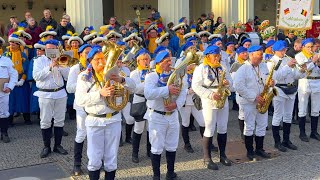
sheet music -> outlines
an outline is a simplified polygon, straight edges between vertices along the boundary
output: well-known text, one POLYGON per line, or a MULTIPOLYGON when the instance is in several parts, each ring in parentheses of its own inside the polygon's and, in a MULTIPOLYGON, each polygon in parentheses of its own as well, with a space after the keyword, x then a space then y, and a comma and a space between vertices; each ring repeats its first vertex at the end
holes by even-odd
POLYGON ((45 49, 46 57, 47 57, 51 59, 58 58, 60 56, 60 52, 59 49, 46 49, 48 48, 45 49))

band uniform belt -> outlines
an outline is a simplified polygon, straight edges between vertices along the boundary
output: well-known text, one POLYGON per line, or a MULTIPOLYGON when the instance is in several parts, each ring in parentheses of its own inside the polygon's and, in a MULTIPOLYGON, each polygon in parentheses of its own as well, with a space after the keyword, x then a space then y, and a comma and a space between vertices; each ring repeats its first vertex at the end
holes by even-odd
POLYGON ((102 114, 98 114, 88 113, 89 116, 97 117, 102 118, 111 118, 111 117, 116 115, 120 112, 118 111, 116 111, 112 113, 102 114))
POLYGON ((305 78, 308 79, 315 80, 320 79, 320 76, 316 77, 308 76, 305 78))
POLYGON ((56 92, 61 90, 64 89, 64 86, 54 89, 43 89, 39 88, 38 91, 49 92, 56 92))
POLYGON ((168 116, 173 114, 175 111, 167 112, 159 111, 149 108, 150 110, 155 112, 159 114, 168 116))
POLYGON ((207 86, 203 85, 202 87, 209 89, 217 89, 219 87, 217 86, 207 86))
POLYGON ((280 87, 278 86, 285 87, 291 87, 295 85, 293 83, 289 83, 287 84, 277 84, 274 86, 280 87))
POLYGON ((146 97, 144 95, 140 94, 134 94, 140 97, 146 97))

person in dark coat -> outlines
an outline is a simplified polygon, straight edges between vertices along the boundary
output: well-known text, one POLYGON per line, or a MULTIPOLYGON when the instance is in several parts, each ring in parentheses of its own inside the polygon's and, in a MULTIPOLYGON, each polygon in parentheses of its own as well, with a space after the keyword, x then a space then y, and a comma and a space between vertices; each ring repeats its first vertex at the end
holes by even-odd
POLYGON ((40 20, 39 25, 44 31, 48 25, 50 25, 55 29, 56 29, 58 24, 57 24, 56 20, 51 17, 51 11, 48 9, 46 9, 43 11, 44 17, 40 20))
POLYGON ((62 17, 60 23, 56 29, 55 31, 57 32, 56 39, 60 41, 62 41, 62 36, 68 33, 66 32, 68 31, 72 31, 70 32, 75 33, 75 29, 73 28, 74 27, 69 25, 68 27, 68 20, 64 17, 62 17))

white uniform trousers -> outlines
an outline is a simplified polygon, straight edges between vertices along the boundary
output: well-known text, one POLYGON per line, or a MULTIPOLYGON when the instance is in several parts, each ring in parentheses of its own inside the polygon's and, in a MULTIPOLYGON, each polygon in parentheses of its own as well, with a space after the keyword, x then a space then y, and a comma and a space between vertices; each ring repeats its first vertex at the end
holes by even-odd
POLYGON ((9 95, 5 95, 5 96, 0 97, 0 118, 6 118, 10 116, 9 109, 9 95))
POLYGON ((150 116, 149 129, 149 139, 151 146, 151 150, 152 154, 156 154, 158 155, 162 153, 164 149, 167 151, 172 152, 176 151, 177 147, 178 147, 179 137, 179 132, 180 128, 179 127, 178 113, 177 111, 172 114, 168 116, 159 114, 155 112, 150 112, 150 116))
POLYGON ((126 106, 121 110, 123 117, 125 118, 126 124, 130 125, 134 124, 135 120, 133 119, 135 118, 130 115, 131 104, 129 101, 126 106))
POLYGON ((245 115, 244 114, 243 106, 239 104, 238 103, 239 110, 238 115, 238 119, 243 120, 244 120, 245 115))
POLYGON ((228 100, 226 100, 224 108, 220 109, 214 109, 203 107, 203 111, 202 109, 204 119, 205 127, 204 136, 207 137, 211 137, 213 136, 215 131, 215 127, 217 126, 217 131, 219 134, 223 134, 227 133, 227 128, 229 112, 228 100))
POLYGON ((59 99, 55 99, 43 98, 39 97, 40 116, 41 122, 40 120, 40 125, 41 129, 47 129, 51 127, 52 122, 51 121, 53 117, 54 119, 54 127, 62 127, 64 126, 65 116, 65 110, 67 101, 67 97, 64 97, 59 99))
POLYGON ((86 131, 85 120, 87 116, 87 113, 82 109, 77 109, 76 112, 77 129, 75 140, 77 143, 81 143, 85 140, 86 136, 86 131))
POLYGON ((320 105, 320 92, 313 93, 309 92, 306 92, 298 91, 298 100, 299 98, 298 105, 299 109, 298 116, 301 117, 305 117, 307 114, 308 105, 309 101, 309 97, 311 96, 311 116, 317 117, 318 115, 319 117, 320 105))
POLYGON ((285 98, 278 96, 278 97, 273 99, 274 112, 273 114, 272 125, 275 126, 280 126, 280 123, 283 119, 283 122, 287 123, 291 123, 292 119, 292 114, 294 106, 295 98, 291 99, 289 98, 285 98))
POLYGON ((148 124, 147 120, 142 120, 144 121, 138 121, 140 122, 135 121, 134 126, 134 132, 137 134, 142 134, 146 126, 147 132, 148 130, 148 124))
POLYGON ((243 108, 245 117, 244 120, 245 120, 244 135, 247 136, 252 136, 255 128, 256 127, 255 135, 260 137, 261 136, 265 136, 266 132, 266 128, 268 124, 268 110, 266 113, 262 114, 260 114, 256 108, 256 105, 254 104, 243 104, 243 108))
POLYGON ((198 122, 199 126, 204 127, 205 125, 203 115, 201 109, 200 111, 196 109, 194 105, 186 105, 180 109, 180 113, 182 120, 182 125, 185 127, 189 127, 190 123, 190 115, 192 114, 197 122, 198 122))
POLYGON ((87 126, 87 155, 89 160, 88 163, 88 171, 95 171, 100 169, 102 165, 102 160, 104 163, 104 170, 108 172, 113 171, 117 169, 117 157, 119 145, 121 129, 121 121, 108 124, 105 126, 87 126))

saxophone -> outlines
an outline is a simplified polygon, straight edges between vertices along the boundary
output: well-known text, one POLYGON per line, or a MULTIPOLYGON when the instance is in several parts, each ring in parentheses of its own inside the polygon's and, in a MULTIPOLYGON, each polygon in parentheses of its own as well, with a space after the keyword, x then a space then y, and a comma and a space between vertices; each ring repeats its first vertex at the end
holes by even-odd
MULTIPOLYGON (((180 88, 181 91, 183 83, 183 78, 185 75, 187 71, 187 66, 194 63, 198 64, 201 58, 201 56, 197 54, 195 49, 192 49, 188 52, 187 53, 185 59, 179 64, 169 77, 168 81, 167 82, 167 86, 171 85, 172 84, 180 88)), ((174 97, 169 93, 169 97, 164 99, 164 105, 167 105, 174 101, 174 97)))
POLYGON ((270 87, 270 83, 272 79, 273 74, 276 66, 274 64, 266 80, 266 82, 264 88, 261 94, 260 95, 264 100, 265 101, 264 104, 257 104, 256 107, 259 113, 263 114, 266 113, 273 98, 273 97, 278 95, 278 91, 274 87, 270 87))
MULTIPOLYGON (((104 76, 102 84, 104 86, 106 85, 107 87, 114 86, 115 90, 115 92, 113 96, 104 98, 106 105, 107 103, 108 107, 116 111, 120 111, 121 110, 125 107, 128 102, 129 98, 129 91, 126 89, 124 87, 121 83, 117 82, 113 82, 113 84, 111 84, 110 80, 105 78, 107 77, 105 76, 111 69, 116 68, 116 63, 123 51, 123 49, 114 43, 109 41, 104 43, 105 44, 102 50, 106 59, 106 64, 104 68, 104 73, 103 71, 104 76), (121 97, 122 101, 119 105, 117 102, 117 98, 118 98, 121 97)), ((120 76, 125 77, 125 75, 121 70, 119 73, 120 76)))
POLYGON ((213 100, 213 104, 217 107, 215 108, 222 109, 224 107, 225 103, 227 97, 231 95, 231 93, 229 89, 225 87, 224 88, 223 81, 225 80, 225 76, 226 72, 225 70, 222 70, 220 76, 218 87, 217 93, 221 95, 221 96, 220 100, 214 101, 213 100))

